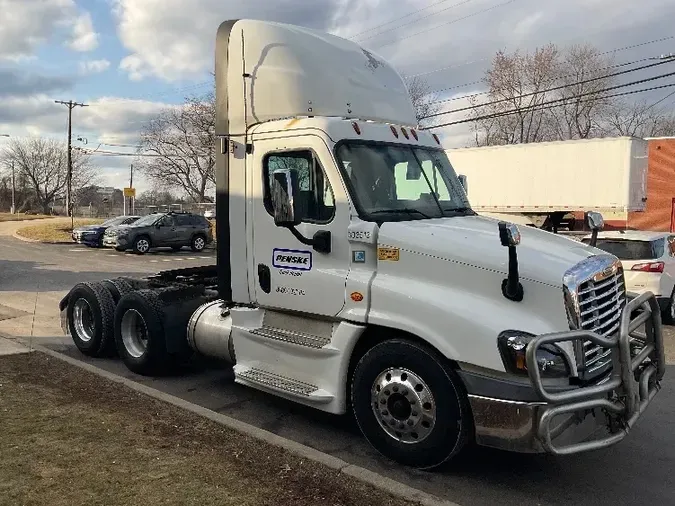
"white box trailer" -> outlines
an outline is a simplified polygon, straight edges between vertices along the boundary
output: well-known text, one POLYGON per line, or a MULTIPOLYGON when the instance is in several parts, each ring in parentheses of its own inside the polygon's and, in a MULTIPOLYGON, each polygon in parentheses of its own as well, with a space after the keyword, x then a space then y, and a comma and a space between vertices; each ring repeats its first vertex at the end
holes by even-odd
POLYGON ((599 211, 608 220, 625 220, 629 211, 644 211, 646 204, 646 179, 648 163, 647 140, 633 137, 617 137, 456 149, 446 150, 450 162, 465 184, 472 207, 481 214, 521 217, 519 222, 547 228, 555 227, 564 215, 576 211, 599 211))

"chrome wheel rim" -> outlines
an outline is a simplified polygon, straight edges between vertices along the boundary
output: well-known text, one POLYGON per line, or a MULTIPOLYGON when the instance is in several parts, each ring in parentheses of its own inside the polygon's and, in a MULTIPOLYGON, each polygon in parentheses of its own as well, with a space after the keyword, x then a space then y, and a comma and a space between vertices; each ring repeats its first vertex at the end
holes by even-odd
POLYGON ((428 386, 421 377, 409 370, 402 368, 389 368, 378 375, 371 388, 371 399, 373 412, 382 429, 392 438, 402 443, 413 444, 423 441, 431 434, 436 422, 436 404, 432 393, 428 386))
POLYGON ((147 240, 146 239, 142 239, 137 242, 137 247, 138 251, 145 253, 149 248, 149 244, 147 240))
POLYGON ((94 318, 91 307, 87 301, 83 298, 79 298, 75 303, 73 309, 73 322, 79 338, 84 342, 89 342, 94 338, 95 332, 94 318))
POLYGON ((194 244, 196 249, 200 250, 204 248, 204 239, 203 239, 200 237, 199 237, 195 239, 194 244))
POLYGON ((122 317, 121 328, 121 337, 126 350, 133 358, 140 358, 146 352, 148 343, 148 332, 146 324, 141 314, 137 311, 133 309, 128 309, 122 317))

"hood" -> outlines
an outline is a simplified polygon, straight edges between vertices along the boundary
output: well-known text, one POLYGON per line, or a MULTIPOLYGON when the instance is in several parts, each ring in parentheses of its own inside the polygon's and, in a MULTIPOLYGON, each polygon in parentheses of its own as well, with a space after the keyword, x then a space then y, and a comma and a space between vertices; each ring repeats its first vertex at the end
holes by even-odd
POLYGON ((83 226, 75 228, 74 231, 75 232, 94 231, 98 231, 107 228, 100 225, 86 225, 88 226, 83 226))
MULTIPOLYGON (((467 216, 427 220, 383 223, 378 234, 378 245, 397 247, 401 250, 435 257, 450 261, 506 274, 508 270, 508 248, 501 245, 498 227, 499 220, 478 216, 467 216)), ((569 238, 531 227, 520 226, 521 242, 517 248, 520 277, 561 288, 563 275, 568 269, 587 257, 604 252, 569 238)))
POLYGON ((121 225, 111 226, 107 228, 106 232, 116 232, 121 230, 128 229, 133 225, 130 224, 125 224, 121 225))

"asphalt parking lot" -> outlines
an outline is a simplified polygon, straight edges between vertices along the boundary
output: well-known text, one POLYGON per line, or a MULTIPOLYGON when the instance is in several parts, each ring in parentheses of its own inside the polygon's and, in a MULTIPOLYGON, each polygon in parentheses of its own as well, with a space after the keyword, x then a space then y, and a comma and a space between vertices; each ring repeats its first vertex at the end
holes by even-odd
MULTIPOLYGON (((481 448, 474 449, 444 469, 429 473, 406 469, 379 456, 365 441, 350 416, 335 417, 235 384, 230 367, 207 361, 197 363, 193 369, 178 377, 148 378, 134 375, 117 359, 89 359, 81 355, 68 337, 61 335, 58 323, 58 299, 76 283, 85 280, 92 281, 124 275, 143 275, 165 269, 210 264, 215 261, 213 250, 198 255, 187 249, 181 252, 159 251, 142 256, 75 245, 48 245, 22 242, 8 237, 0 237, 0 332, 16 335, 33 335, 33 342, 213 410, 265 429, 461 505, 515 506, 584 504, 603 505, 675 504, 675 432, 672 428, 675 417, 675 366, 669 366, 661 392, 626 440, 609 449, 565 458, 514 454, 481 448), (25 306, 18 304, 25 298, 25 306)), ((675 328, 668 327, 665 334, 674 342, 675 328)))

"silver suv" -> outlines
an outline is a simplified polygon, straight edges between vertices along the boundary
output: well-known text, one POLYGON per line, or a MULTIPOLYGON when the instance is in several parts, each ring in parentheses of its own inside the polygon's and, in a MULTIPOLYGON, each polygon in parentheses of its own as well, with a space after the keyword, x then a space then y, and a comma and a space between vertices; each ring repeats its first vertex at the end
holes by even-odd
POLYGON ((190 213, 176 212, 154 213, 143 217, 130 225, 113 227, 106 230, 102 244, 107 247, 113 247, 118 251, 123 251, 131 249, 137 254, 146 254, 151 248, 164 247, 170 247, 177 251, 186 246, 190 246, 193 251, 200 252, 214 240, 210 222, 202 216, 190 213))

